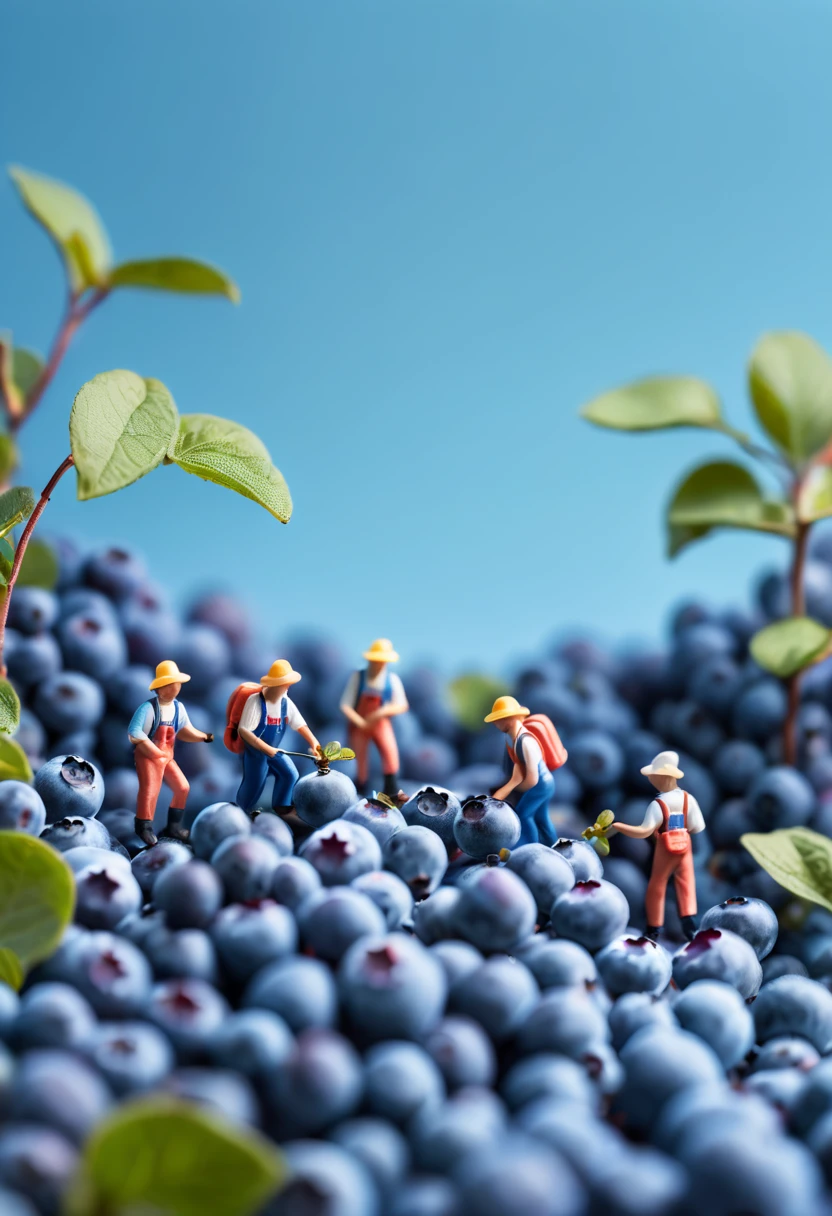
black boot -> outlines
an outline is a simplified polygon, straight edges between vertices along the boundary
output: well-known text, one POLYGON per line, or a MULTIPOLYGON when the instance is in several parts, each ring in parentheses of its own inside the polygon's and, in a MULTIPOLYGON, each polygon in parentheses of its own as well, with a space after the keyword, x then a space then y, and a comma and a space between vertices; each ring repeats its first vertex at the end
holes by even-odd
POLYGON ((692 940, 696 933, 697 929, 694 916, 686 916, 681 918, 681 924, 682 930, 687 941, 692 940))
POLYGON ((135 816, 134 823, 135 833, 144 844, 151 847, 157 844, 157 838, 153 830, 153 821, 148 819, 142 819, 135 816))
POLYGON ((399 788, 398 773, 384 775, 383 789, 383 793, 395 803, 398 799, 399 788))
POLYGON ((168 814, 167 826, 161 834, 164 838, 171 839, 184 843, 189 841, 190 831, 182 826, 182 822, 184 815, 184 808, 178 808, 170 807, 168 814))
POLYGON ((653 941, 657 941, 662 928, 662 926, 652 926, 648 925, 646 929, 646 936, 653 941))

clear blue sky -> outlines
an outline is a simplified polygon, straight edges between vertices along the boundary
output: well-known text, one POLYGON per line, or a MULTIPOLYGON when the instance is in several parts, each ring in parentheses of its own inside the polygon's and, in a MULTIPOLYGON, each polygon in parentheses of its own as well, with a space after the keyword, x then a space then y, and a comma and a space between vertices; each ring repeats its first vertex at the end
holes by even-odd
MULTIPOLYGON (((252 504, 168 467, 114 498, 76 504, 68 481, 54 498, 50 522, 93 543, 128 542, 149 552, 154 576, 181 595, 196 584, 237 582, 272 637, 299 623, 322 626, 356 650, 378 634, 390 635, 407 660, 433 654, 450 670, 471 663, 494 668, 576 622, 612 638, 656 635, 673 599, 694 592, 719 602, 741 598, 755 569, 786 554, 779 540, 738 536, 715 539, 666 564, 659 516, 671 484, 692 459, 729 450, 708 436, 626 437, 596 431, 576 418, 580 403, 606 387, 647 372, 691 371, 715 382, 735 423, 749 423, 743 365, 755 338, 766 328, 804 328, 832 349, 831 5, 825 0, 327 0, 119 0, 5 0, 1 157, 66 179, 96 201, 120 257, 183 252, 213 260, 236 276, 243 304, 134 293, 109 301, 90 323, 24 439, 25 477, 39 488, 67 450, 66 421, 75 389, 98 371, 124 366, 167 382, 181 410, 229 414, 260 433, 293 490, 296 516, 284 528, 252 504)), ((5 184, 0 190, 0 320, 23 345, 45 346, 62 306, 59 260, 5 184)))

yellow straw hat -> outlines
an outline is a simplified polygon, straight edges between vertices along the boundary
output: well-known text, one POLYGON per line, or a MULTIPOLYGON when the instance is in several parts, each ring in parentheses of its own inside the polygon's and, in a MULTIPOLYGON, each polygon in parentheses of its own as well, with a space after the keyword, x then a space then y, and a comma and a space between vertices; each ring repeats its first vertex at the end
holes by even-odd
POLYGON ((292 668, 291 663, 284 659, 279 659, 272 664, 267 674, 260 679, 261 686, 269 687, 294 684, 301 680, 302 676, 292 668))
POLYGON ((399 659, 399 655, 393 648, 391 641, 385 638, 379 638, 374 640, 370 648, 363 653, 363 658, 368 661, 373 662, 397 662, 399 659))
POLYGON ((488 723, 507 718, 520 716, 525 718, 530 715, 530 710, 520 705, 514 697, 506 695, 497 698, 493 705, 491 713, 486 716, 484 721, 488 723))
POLYGON ((175 683, 184 683, 190 680, 191 676, 180 671, 176 663, 171 660, 165 660, 158 664, 156 668, 156 678, 149 684, 149 689, 154 690, 175 683))

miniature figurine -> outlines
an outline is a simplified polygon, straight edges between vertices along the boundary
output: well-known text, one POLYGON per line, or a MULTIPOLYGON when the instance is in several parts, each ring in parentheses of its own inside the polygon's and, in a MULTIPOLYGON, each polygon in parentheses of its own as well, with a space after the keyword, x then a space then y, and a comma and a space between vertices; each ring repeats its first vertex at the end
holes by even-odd
POLYGON ((608 836, 617 832, 630 837, 645 838, 655 834, 656 841, 651 873, 646 895, 647 936, 656 940, 664 924, 666 890, 670 877, 674 879, 677 907, 684 934, 689 941, 696 932, 695 920, 697 905, 691 836, 704 830, 705 825, 701 810, 695 798, 677 786, 684 774, 679 767, 679 754, 673 751, 662 751, 641 771, 661 795, 649 804, 642 825, 631 825, 615 820, 604 830, 608 836))
POLYGON ((345 688, 340 707, 349 724, 349 744, 357 757, 357 788, 362 795, 368 794, 369 762, 369 746, 371 739, 376 745, 381 759, 383 778, 383 792, 395 801, 398 797, 399 752, 391 718, 407 711, 409 707, 402 682, 398 675, 388 670, 388 664, 397 662, 399 658, 388 639, 381 638, 375 640, 363 656, 369 666, 352 674, 345 688))
POLYGON ((131 718, 128 730, 129 739, 134 745, 135 764, 139 780, 135 822, 136 835, 148 846, 156 845, 157 838, 153 831, 153 822, 158 798, 163 780, 171 789, 173 796, 163 836, 185 842, 190 834, 182 825, 189 789, 189 783, 174 759, 174 745, 177 738, 187 742, 213 742, 213 735, 196 729, 190 722, 184 706, 177 699, 182 687, 192 677, 180 671, 175 661, 167 660, 157 664, 155 677, 148 689, 156 694, 140 705, 131 718))
POLYGON ((242 743, 243 775, 236 802, 249 813, 253 811, 262 792, 269 774, 274 776, 272 807, 277 814, 288 815, 292 809, 292 796, 299 774, 294 762, 279 746, 288 727, 297 731, 309 745, 311 755, 316 756, 320 753, 320 744, 288 694, 288 688, 301 680, 301 674, 295 671, 288 660, 279 659, 272 664, 267 674, 260 679, 260 687, 248 696, 242 707, 237 728, 239 739, 242 743))
POLYGON ((511 695, 496 698, 491 712, 483 719, 487 723, 492 723, 507 736, 507 748, 513 771, 509 779, 492 794, 496 799, 507 800, 514 790, 521 795, 514 808, 521 822, 521 833, 518 846, 539 842, 549 846, 557 843, 558 835, 551 822, 549 807, 555 787, 552 771, 564 763, 567 756, 553 723, 543 714, 533 715, 511 695))

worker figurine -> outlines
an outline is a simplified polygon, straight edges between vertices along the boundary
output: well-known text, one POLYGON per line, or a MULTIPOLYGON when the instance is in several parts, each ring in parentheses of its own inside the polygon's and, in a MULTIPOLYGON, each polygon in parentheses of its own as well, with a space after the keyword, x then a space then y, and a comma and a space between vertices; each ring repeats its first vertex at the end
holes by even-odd
POLYGON ((260 689, 251 694, 244 703, 239 719, 238 732, 243 745, 243 775, 236 801, 247 812, 254 810, 270 773, 274 776, 272 807, 277 814, 286 815, 291 812, 293 791, 299 776, 298 770, 290 756, 281 753, 279 748, 287 727, 297 731, 309 745, 312 754, 317 754, 320 745, 288 693, 288 689, 303 678, 286 659, 277 659, 260 681, 260 689))
MULTIPOLYGON (((521 823, 521 835, 517 846, 538 842, 550 846, 557 842, 559 836, 550 821, 549 806, 556 787, 536 729, 534 733, 525 726, 531 710, 520 705, 514 697, 506 695, 497 698, 490 713, 483 719, 487 723, 493 723, 507 738, 507 748, 512 767, 511 777, 492 794, 497 799, 505 801, 514 790, 521 795, 514 808, 521 823)), ((542 715, 535 715, 535 721, 543 725, 546 737, 553 731, 556 740, 557 735, 551 722, 542 715)))
POLYGON ((152 827, 156 806, 163 780, 173 792, 166 828, 161 835, 183 842, 188 840, 189 832, 182 824, 189 788, 189 783, 174 759, 174 745, 177 738, 187 742, 213 742, 213 735, 196 729, 190 722, 185 708, 177 698, 183 685, 192 677, 180 671, 175 661, 167 660, 158 664, 155 677, 148 689, 155 694, 136 709, 128 728, 128 735, 134 746, 135 765, 139 780, 135 822, 135 832, 146 845, 153 846, 158 842, 152 827))
POLYGON ((690 940, 696 932, 695 920, 697 904, 691 835, 704 830, 705 825, 701 810, 695 798, 677 786, 684 774, 679 767, 679 754, 673 751, 662 751, 641 771, 661 795, 649 804, 642 825, 631 825, 615 820, 606 831, 608 836, 618 832, 629 837, 644 838, 655 835, 656 840, 651 873, 646 895, 647 936, 656 940, 664 924, 666 890, 670 877, 674 879, 677 907, 685 937, 690 940))
POLYGON ((369 744, 374 741, 381 759, 384 795, 395 801, 398 795, 399 752, 391 718, 407 711, 409 707, 402 682, 398 675, 388 670, 389 664, 397 662, 399 658, 388 639, 381 638, 375 640, 363 656, 369 666, 352 674, 345 688, 340 707, 349 724, 349 745, 355 753, 357 765, 357 788, 362 795, 368 794, 369 762, 369 744))

